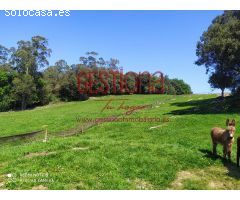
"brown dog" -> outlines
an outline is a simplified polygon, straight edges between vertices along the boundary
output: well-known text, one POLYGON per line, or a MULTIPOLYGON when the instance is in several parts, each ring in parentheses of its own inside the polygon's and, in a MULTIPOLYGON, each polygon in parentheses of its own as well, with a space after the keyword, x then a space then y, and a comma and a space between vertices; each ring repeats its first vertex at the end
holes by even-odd
POLYGON ((213 148, 213 154, 215 155, 217 154, 216 147, 217 149, 217 144, 219 144, 223 145, 223 156, 225 159, 227 155, 229 160, 231 159, 231 157, 232 145, 234 141, 235 126, 235 122, 234 118, 231 122, 228 118, 226 121, 226 124, 227 128, 225 129, 220 128, 216 127, 212 128, 211 133, 212 142, 213 148))
POLYGON ((239 167, 240 153, 240 137, 238 137, 237 142, 237 166, 239 167))

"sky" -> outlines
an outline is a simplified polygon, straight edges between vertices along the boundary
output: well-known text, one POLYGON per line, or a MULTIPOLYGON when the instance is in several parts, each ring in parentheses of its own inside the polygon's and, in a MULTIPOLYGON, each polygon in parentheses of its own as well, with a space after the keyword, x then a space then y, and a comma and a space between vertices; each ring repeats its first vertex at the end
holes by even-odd
POLYGON ((222 14, 224 11, 71 11, 70 16, 66 17, 23 17, 8 17, 4 15, 5 11, 0 11, 0 19, 1 27, 0 44, 7 47, 16 46, 17 41, 22 40, 30 40, 31 36, 40 35, 46 37, 49 42, 49 46, 52 50, 52 54, 49 60, 51 65, 60 59, 66 60, 68 64, 74 64, 79 63, 79 58, 89 51, 95 51, 99 53, 99 56, 105 59, 115 58, 119 59, 120 64, 123 68, 124 72, 131 71, 139 72, 148 71, 153 74, 156 71, 160 71, 172 78, 182 79, 191 86, 194 93, 216 93, 220 91, 212 90, 208 83, 208 77, 204 66, 198 66, 193 63, 196 61, 196 44, 202 34, 208 27, 216 16, 222 14))

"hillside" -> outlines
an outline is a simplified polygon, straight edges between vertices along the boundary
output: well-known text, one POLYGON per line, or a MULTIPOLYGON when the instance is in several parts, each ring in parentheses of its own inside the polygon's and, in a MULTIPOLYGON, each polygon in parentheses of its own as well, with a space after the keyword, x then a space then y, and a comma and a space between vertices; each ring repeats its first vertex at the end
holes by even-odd
MULTIPOLYGON (((235 118, 237 122, 236 138, 238 135, 239 109, 230 106, 225 102, 219 101, 215 95, 184 95, 180 96, 166 95, 122 95, 120 96, 112 96, 92 98, 86 101, 54 104, 24 111, 0 113, 0 137, 9 136, 42 129, 43 125, 48 125, 48 140, 45 144, 42 140, 44 135, 34 138, 1 143, 0 150, 0 189, 114 189, 240 189, 240 170, 235 167, 236 143, 233 147, 233 163, 229 163, 220 158, 212 157, 211 152, 210 129, 214 126, 225 127, 226 118, 235 118), (104 122, 96 124, 85 131, 76 135, 64 137, 60 133, 66 130, 74 130, 87 122, 80 122, 78 119, 106 117, 114 117, 112 116, 138 118, 153 118, 158 117, 161 121, 147 122, 104 122), (126 116, 124 106, 143 106, 152 105, 126 116), (111 102, 112 109, 105 109, 101 111, 112 98, 120 100, 111 102), (121 99, 126 99, 120 110, 121 99)), ((222 155, 222 150, 219 145, 217 154, 222 155)))

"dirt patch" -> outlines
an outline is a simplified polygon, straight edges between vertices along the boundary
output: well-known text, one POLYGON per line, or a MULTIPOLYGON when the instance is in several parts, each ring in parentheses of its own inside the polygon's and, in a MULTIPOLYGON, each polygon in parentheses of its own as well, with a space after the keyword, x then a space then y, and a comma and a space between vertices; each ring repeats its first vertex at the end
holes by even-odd
POLYGON ((176 118, 180 118, 182 116, 172 116, 168 117, 171 118, 175 119, 176 118))
POLYGON ((151 127, 148 129, 150 130, 158 128, 160 128, 167 125, 167 123, 165 123, 163 124, 151 127))
POLYGON ((224 188, 224 183, 216 180, 214 181, 210 181, 208 185, 209 188, 214 189, 224 188))
POLYGON ((1 188, 6 184, 4 182, 0 182, 0 188, 1 188))
POLYGON ((97 97, 89 97, 90 100, 102 99, 101 98, 97 97))
POLYGON ((25 158, 29 158, 41 156, 45 156, 54 155, 58 153, 62 153, 68 151, 72 151, 70 150, 76 151, 87 150, 90 148, 88 147, 74 147, 74 148, 62 151, 54 152, 42 152, 28 153, 26 156, 25 154, 25 158))
POLYGON ((2 162, 4 163, 0 163, 0 168, 6 166, 7 164, 7 162, 2 162))
POLYGON ((172 182, 171 187, 175 189, 179 189, 183 187, 183 185, 184 181, 189 179, 194 180, 196 180, 200 178, 195 174, 189 171, 181 171, 177 174, 177 178, 173 181, 175 182, 172 182))
POLYGON ((218 167, 214 166, 215 167, 210 167, 202 169, 198 169, 178 172, 176 178, 171 184, 169 189, 207 189, 214 190, 233 189, 240 189, 240 179, 235 178, 228 175, 229 173, 228 169, 223 166, 222 167, 218 167))
POLYGON ((38 152, 34 153, 30 153, 24 156, 27 158, 30 158, 40 156, 46 156, 55 154, 58 152, 38 152))
POLYGON ((153 188, 152 184, 145 180, 139 179, 135 179, 133 182, 135 189, 140 190, 149 190, 153 189, 153 188))
POLYGON ((38 185, 40 186, 35 186, 31 189, 34 190, 47 190, 48 188, 42 185, 38 185))
POLYGON ((74 147, 76 148, 72 148, 72 150, 88 150, 90 148, 88 147, 74 147))
POLYGON ((4 187, 5 183, 5 176, 4 175, 0 175, 0 189, 4 187))

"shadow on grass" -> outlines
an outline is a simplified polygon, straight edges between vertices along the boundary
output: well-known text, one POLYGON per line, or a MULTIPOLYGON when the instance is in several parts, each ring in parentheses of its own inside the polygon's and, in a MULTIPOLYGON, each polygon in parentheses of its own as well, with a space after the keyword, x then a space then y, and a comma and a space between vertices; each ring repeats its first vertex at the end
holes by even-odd
POLYGON ((221 97, 206 99, 192 100, 184 102, 176 102, 171 104, 172 106, 176 106, 182 108, 180 109, 171 111, 171 112, 167 114, 177 115, 194 114, 221 114, 225 113, 232 114, 239 113, 240 111, 240 97, 236 97, 228 96, 230 97, 225 97, 223 100, 221 97))
POLYGON ((204 154, 203 157, 209 158, 213 160, 214 161, 220 159, 223 164, 227 169, 228 171, 227 175, 234 178, 239 180, 240 178, 240 167, 237 167, 236 163, 232 162, 234 161, 230 161, 226 159, 225 159, 219 155, 213 155, 211 151, 204 149, 200 149, 198 150, 204 154))

